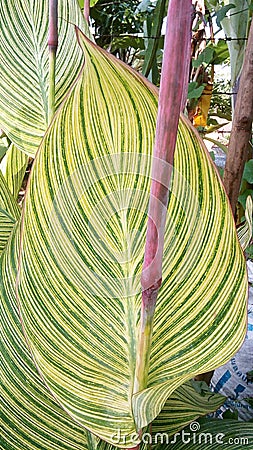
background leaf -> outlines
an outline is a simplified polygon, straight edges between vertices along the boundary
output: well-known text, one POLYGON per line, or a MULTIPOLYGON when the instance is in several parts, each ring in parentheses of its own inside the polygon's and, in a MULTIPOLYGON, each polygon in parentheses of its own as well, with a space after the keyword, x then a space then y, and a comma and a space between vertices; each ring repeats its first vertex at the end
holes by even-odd
POLYGON ((226 0, 224 8, 230 8, 231 14, 228 11, 228 17, 222 18, 221 23, 223 29, 227 37, 232 38, 232 41, 228 41, 227 43, 230 55, 231 73, 231 87, 235 84, 237 79, 241 72, 246 44, 248 20, 249 16, 249 8, 250 0, 226 0), (233 9, 230 7, 233 6, 233 9))
POLYGON ((15 199, 17 199, 18 194, 22 185, 22 184, 27 166, 28 162, 28 156, 19 150, 12 144, 11 144, 7 151, 4 159, 1 163, 0 167, 10 191, 15 199))
MULTIPOLYGON (((2 31, 0 37, 1 51, 0 58, 1 62, 0 95, 1 119, 2 127, 12 142, 21 150, 33 157, 47 127, 48 67, 48 0, 39 2, 35 0, 10 0, 1 3, 0 10, 1 25, 2 31)), ((58 108, 77 75, 83 62, 83 57, 75 37, 74 25, 78 25, 88 34, 88 28, 76 0, 59 0, 58 4, 59 24, 59 42, 56 67, 56 109, 58 108)))
POLYGON ((242 178, 248 182, 249 184, 253 184, 253 159, 250 160, 246 162, 242 178))
POLYGON ((1 171, 0 172, 0 253, 2 252, 9 238, 11 232, 17 220, 20 216, 20 210, 15 200, 10 191, 1 171))

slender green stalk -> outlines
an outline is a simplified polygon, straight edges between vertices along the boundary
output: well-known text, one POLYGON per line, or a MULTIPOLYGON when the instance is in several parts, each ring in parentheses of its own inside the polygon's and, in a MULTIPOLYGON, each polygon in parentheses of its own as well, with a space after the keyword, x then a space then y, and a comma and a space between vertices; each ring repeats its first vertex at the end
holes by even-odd
POLYGON ((147 387, 148 377, 148 371, 152 339, 153 326, 153 322, 156 300, 158 292, 161 283, 160 280, 157 284, 156 290, 152 285, 152 288, 147 290, 143 292, 143 296, 141 316, 141 320, 138 349, 137 353, 136 370, 134 389, 134 392, 139 392, 147 387))
POLYGON ((48 38, 49 58, 49 81, 48 104, 48 116, 47 120, 49 124, 50 123, 55 112, 55 78, 56 56, 58 44, 58 0, 49 0, 49 34, 48 38))
POLYGON ((188 66, 189 48, 191 36, 192 8, 192 0, 170 0, 168 11, 164 53, 159 97, 157 122, 152 173, 152 178, 144 261, 141 280, 142 288, 142 305, 139 340, 137 351, 134 392, 140 391, 147 388, 154 315, 157 297, 162 280, 162 263, 166 215, 171 174, 171 168, 173 164, 179 118, 182 99, 184 95, 185 73, 188 66))
POLYGON ((158 0, 154 12, 153 17, 153 21, 151 29, 151 33, 152 39, 149 39, 148 45, 146 51, 142 70, 142 74, 146 77, 148 77, 154 63, 159 43, 159 37, 161 36, 161 32, 164 15, 166 0, 158 0))

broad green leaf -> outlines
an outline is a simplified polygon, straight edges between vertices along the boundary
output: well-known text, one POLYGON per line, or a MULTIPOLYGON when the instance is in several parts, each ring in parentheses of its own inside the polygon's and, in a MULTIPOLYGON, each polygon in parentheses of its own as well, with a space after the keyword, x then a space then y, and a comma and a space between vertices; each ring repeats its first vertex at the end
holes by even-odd
MULTIPOLYGON (((34 156, 47 127, 48 67, 48 48, 47 44, 48 34, 48 0, 39 1, 35 0, 8 0, 1 3, 0 9, 1 27, 0 41, 1 47, 0 105, 1 111, 1 125, 12 142, 21 150, 29 155, 34 156)), ((58 108, 78 73, 83 62, 83 56, 76 42, 74 24, 78 25, 88 33, 88 28, 76 0, 58 0, 59 26, 59 44, 57 53, 56 74, 56 108, 58 108)))
POLYGON ((156 450, 221 450, 230 449, 235 450, 247 448, 252 448, 253 442, 253 429, 252 424, 233 420, 218 420, 212 419, 198 422, 192 422, 189 427, 172 437, 163 436, 163 440, 161 440, 162 436, 157 441, 157 445, 152 447, 156 450))
POLYGON ((203 64, 207 65, 213 60, 214 52, 214 48, 210 46, 208 46, 200 53, 196 60, 192 60, 192 63, 193 67, 198 67, 202 65, 203 64))
POLYGON ((218 43, 214 45, 213 43, 213 45, 214 53, 212 63, 213 64, 217 65, 222 63, 228 59, 229 57, 229 53, 227 43, 225 40, 219 39, 218 43))
POLYGON ((243 174, 243 179, 247 181, 249 184, 253 184, 253 159, 250 160, 246 162, 243 174))
POLYGON ((245 216, 245 222, 241 225, 238 228, 238 236, 242 249, 245 250, 248 246, 252 238, 253 234, 252 230, 253 230, 252 218, 253 216, 253 201, 251 197, 252 196, 248 196, 246 201, 245 216))
POLYGON ((198 99, 201 95, 204 89, 204 85, 198 86, 200 85, 196 82, 190 82, 188 85, 188 93, 187 98, 190 99, 194 98, 198 99))
POLYGON ((20 215, 20 211, 18 206, 16 202, 9 189, 5 179, 1 171, 0 172, 0 255, 3 250, 9 238, 11 232, 16 222, 20 215))
POLYGON ((98 436, 113 444, 112 435, 120 429, 124 438, 118 445, 122 447, 132 446, 131 434, 155 419, 174 390, 199 372, 208 371, 230 359, 242 343, 246 328, 247 280, 244 257, 237 239, 234 222, 222 184, 197 134, 183 116, 180 122, 167 219, 163 268, 163 283, 158 299, 154 325, 148 388, 140 393, 133 393, 141 299, 140 278, 144 251, 151 172, 152 151, 155 129, 158 95, 156 89, 128 67, 78 34, 86 63, 79 78, 46 134, 33 167, 23 213, 23 226, 19 280, 19 299, 24 329, 36 364, 46 383, 64 409, 77 421, 98 436))
POLYGON ((1 163, 0 168, 5 178, 7 184, 14 198, 17 199, 18 194, 22 185, 22 184, 27 166, 28 162, 28 156, 26 155, 18 149, 17 149, 15 145, 11 144, 6 154, 4 159, 1 163))
POLYGON ((57 404, 40 379, 32 360, 23 335, 15 295, 15 283, 17 267, 18 246, 20 233, 18 224, 14 230, 0 261, 1 292, 1 322, 3 327, 1 340, 2 356, 1 378, 2 386, 2 440, 3 448, 7 450, 86 450, 85 430, 77 425, 57 404))

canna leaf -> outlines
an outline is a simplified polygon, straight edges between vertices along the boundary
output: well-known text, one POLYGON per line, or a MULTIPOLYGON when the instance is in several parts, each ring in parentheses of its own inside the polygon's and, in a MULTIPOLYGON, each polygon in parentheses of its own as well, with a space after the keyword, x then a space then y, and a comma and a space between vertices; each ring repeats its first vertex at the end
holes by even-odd
MULTIPOLYGON (((2 402, 3 406, 2 427, 3 448, 14 450, 26 448, 30 450, 47 450, 53 446, 57 450, 92 450, 96 448, 96 438, 88 432, 86 437, 86 432, 72 421, 70 417, 57 405, 43 384, 37 372, 32 360, 23 335, 18 314, 15 292, 15 282, 17 267, 18 246, 20 233, 19 222, 14 228, 10 239, 0 260, 1 292, 1 311, 3 328, 2 341, 2 389, 3 397, 2 402)), ((191 386, 189 382, 175 391, 152 426, 152 435, 162 431, 175 432, 200 415, 215 410, 222 402, 223 396, 211 393, 201 397, 191 386)))
POLYGON ((202 394, 196 391, 191 382, 187 382, 175 390, 171 396, 167 400, 161 412, 152 424, 153 443, 155 443, 159 434, 166 432, 168 436, 171 436, 202 415, 205 415, 216 410, 223 404, 226 399, 224 396, 212 393, 206 384, 207 390, 202 394))
MULTIPOLYGON (((8 149, 8 142, 6 142, 6 138, 4 138, 0 137, 0 162, 1 162, 5 155, 8 149)), ((1 129, 0 131, 1 133, 1 129)))
POLYGON ((75 424, 63 410, 59 407, 43 384, 37 372, 32 360, 23 335, 15 295, 15 283, 17 268, 18 250, 20 235, 19 222, 14 228, 10 239, 0 260, 1 287, 0 291, 1 297, 1 314, 3 329, 1 344, 2 352, 2 369, 1 373, 2 391, 2 440, 3 448, 7 450, 47 450, 51 449, 60 450, 87 450, 85 430, 75 424))
MULTIPOLYGON (((2 30, 0 35, 1 53, 0 102, 2 127, 12 142, 21 150, 33 157, 46 130, 48 121, 47 112, 48 82, 48 0, 43 1, 29 0, 11 0, 1 2, 0 11, 2 30)), ((56 109, 60 105, 67 91, 77 76, 83 61, 82 53, 76 42, 74 28, 75 23, 88 33, 88 28, 76 0, 59 0, 58 4, 59 16, 59 45, 57 54, 56 77, 56 109)))
POLYGON ((23 213, 18 294, 25 334, 42 378, 57 400, 73 419, 107 442, 113 443, 113 436, 120 428, 122 437, 118 445, 123 448, 133 446, 131 435, 155 419, 174 390, 201 371, 208 371, 230 359, 242 343, 246 328, 247 279, 244 258, 238 241, 231 211, 221 183, 200 139, 184 117, 180 121, 166 228, 163 268, 163 284, 157 301, 147 390, 133 394, 133 385, 141 301, 140 278, 144 251, 151 171, 151 161, 157 111, 157 90, 134 71, 93 44, 78 31, 78 38, 85 55, 86 64, 44 138, 32 170, 23 213))
POLYGON ((1 171, 0 172, 0 255, 3 250, 9 238, 11 232, 17 220, 20 216, 20 210, 16 202, 9 189, 5 179, 1 171))
POLYGON ((28 162, 28 156, 16 148, 15 145, 11 144, 7 151, 4 159, 1 163, 1 170, 4 176, 11 193, 16 200, 18 195, 22 184, 27 166, 28 162))

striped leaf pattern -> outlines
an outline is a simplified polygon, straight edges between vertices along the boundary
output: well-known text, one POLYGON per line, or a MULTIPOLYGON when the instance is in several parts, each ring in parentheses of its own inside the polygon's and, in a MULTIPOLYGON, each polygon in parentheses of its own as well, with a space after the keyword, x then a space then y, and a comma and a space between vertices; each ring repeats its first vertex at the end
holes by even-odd
POLYGON ((1 345, 3 358, 2 363, 1 381, 2 385, 2 448, 6 450, 86 450, 86 434, 84 429, 77 426, 56 403, 41 381, 32 360, 23 335, 15 295, 15 284, 17 265, 18 247, 20 234, 19 224, 14 227, 13 232, 0 261, 1 287, 1 312, 2 334, 1 345))
MULTIPOLYGON (((14 144, 21 150, 33 157, 47 126, 48 68, 48 8, 49 0, 38 1, 34 0, 9 0, 1 2, 0 8, 1 28, 0 40, 1 48, 0 107, 1 111, 1 126, 14 144)), ((83 62, 82 52, 76 43, 74 25, 78 25, 88 34, 88 29, 78 4, 77 0, 58 0, 59 14, 59 45, 57 54, 56 73, 56 109, 60 105, 68 89, 75 79, 83 62)))
POLYGON ((155 437, 157 433, 165 432, 171 436, 199 417, 217 410, 224 402, 226 398, 224 396, 211 393, 208 389, 202 393, 197 392, 192 385, 191 382, 186 382, 174 391, 172 395, 167 400, 161 412, 152 424, 153 443, 157 443, 155 437))
POLYGON ((11 144, 7 151, 5 156, 2 162, 0 167, 10 191, 14 198, 17 199, 24 177, 28 162, 28 156, 22 152, 13 144, 11 144))
POLYGON ((140 278, 144 250, 151 171, 151 158, 157 110, 157 91, 140 76, 86 39, 78 31, 78 38, 85 54, 85 67, 46 135, 33 166, 23 213, 18 296, 25 333, 38 369, 44 381, 57 400, 73 419, 101 438, 113 444, 112 435, 121 428, 120 447, 132 447, 131 434, 154 420, 173 391, 193 376, 222 364, 234 354, 243 341, 246 327, 247 280, 245 263, 226 196, 219 178, 199 138, 188 122, 182 118, 180 122, 167 219, 163 268, 164 279, 156 309, 148 388, 141 392, 133 393, 141 299, 140 278))
POLYGON ((0 172, 0 255, 3 250, 9 238, 11 232, 17 220, 20 216, 20 210, 16 202, 9 189, 5 179, 1 171, 0 172))
MULTIPOLYGON (((96 446, 105 446, 109 449, 108 444, 100 442, 91 434, 75 424, 69 417, 54 401, 42 382, 33 363, 22 332, 15 295, 15 283, 17 267, 18 246, 20 231, 19 223, 14 229, 0 261, 1 291, 1 313, 3 329, 2 340, 2 391, 3 395, 2 402, 3 407, 2 424, 2 444, 4 450, 48 450, 52 448, 63 450, 95 450, 96 446)), ((221 395, 208 393, 208 396, 202 396, 195 391, 189 383, 180 387, 173 393, 172 398, 168 399, 162 412, 154 422, 152 428, 153 434, 165 431, 174 433, 200 415, 215 410, 223 401, 221 395)), ((113 445, 110 449, 116 449, 113 445)))
MULTIPOLYGON (((7 151, 8 147, 8 143, 7 143, 5 138, 1 138, 0 136, 0 162, 1 162, 7 151)), ((1 134, 1 129, 0 132, 1 134)))

